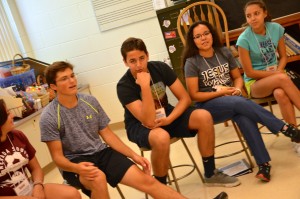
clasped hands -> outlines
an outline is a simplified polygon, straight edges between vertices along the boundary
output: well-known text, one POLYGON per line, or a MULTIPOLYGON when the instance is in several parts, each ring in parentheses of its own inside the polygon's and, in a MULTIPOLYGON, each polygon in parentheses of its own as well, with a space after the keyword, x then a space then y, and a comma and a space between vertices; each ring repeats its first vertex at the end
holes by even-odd
POLYGON ((161 118, 155 119, 155 125, 151 126, 147 126, 143 124, 142 125, 147 128, 150 129, 154 129, 161 126, 165 126, 171 123, 172 122, 170 122, 168 117, 163 117, 165 118, 161 118))
POLYGON ((241 96, 242 94, 242 93, 241 89, 233 87, 222 86, 218 86, 216 89, 216 92, 220 92, 225 96, 241 96))

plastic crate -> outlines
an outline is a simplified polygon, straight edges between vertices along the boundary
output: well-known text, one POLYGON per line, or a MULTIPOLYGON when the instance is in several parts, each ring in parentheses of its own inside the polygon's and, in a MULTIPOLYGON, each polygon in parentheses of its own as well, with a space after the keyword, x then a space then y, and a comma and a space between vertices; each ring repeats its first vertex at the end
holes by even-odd
POLYGON ((21 86, 22 88, 26 88, 26 87, 31 85, 36 82, 36 79, 34 69, 32 69, 29 71, 18 75, 12 76, 11 76, 4 78, 0 78, 0 87, 4 88, 17 85, 17 86, 21 86))

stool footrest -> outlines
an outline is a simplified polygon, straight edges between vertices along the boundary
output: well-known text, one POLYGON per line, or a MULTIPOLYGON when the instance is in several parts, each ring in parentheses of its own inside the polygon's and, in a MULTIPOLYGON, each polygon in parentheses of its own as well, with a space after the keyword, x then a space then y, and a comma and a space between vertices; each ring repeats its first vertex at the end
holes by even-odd
MULTIPOLYGON (((182 179, 188 176, 194 172, 196 168, 195 167, 194 165, 188 164, 180 164, 182 165, 178 165, 172 166, 173 169, 183 167, 192 167, 190 171, 183 175, 179 177, 176 177, 176 179, 177 181, 182 179)), ((171 182, 175 182, 175 180, 173 179, 171 180, 169 180, 168 183, 170 184, 171 182)))
MULTIPOLYGON (((236 155, 243 152, 249 148, 247 147, 246 149, 242 149, 232 153, 221 156, 214 157, 216 158, 214 159, 219 159, 229 157, 235 155, 236 155)), ((240 141, 228 141, 230 142, 226 142, 215 146, 215 148, 229 144, 236 143, 240 143, 240 141)))

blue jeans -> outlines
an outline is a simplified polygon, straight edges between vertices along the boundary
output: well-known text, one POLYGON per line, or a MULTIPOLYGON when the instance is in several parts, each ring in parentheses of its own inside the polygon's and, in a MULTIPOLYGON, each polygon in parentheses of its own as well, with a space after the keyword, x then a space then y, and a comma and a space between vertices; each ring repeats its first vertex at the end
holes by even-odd
POLYGON ((270 157, 264 143, 258 127, 257 122, 267 127, 272 133, 276 134, 281 130, 285 123, 281 120, 277 118, 270 112, 265 109, 261 106, 255 103, 250 100, 240 96, 224 96, 222 97, 218 97, 202 103, 198 102, 194 105, 198 108, 204 109, 210 112, 213 118, 215 124, 223 122, 231 118, 235 122, 236 122, 248 144, 255 159, 257 164, 262 164, 266 162, 270 161, 270 157))

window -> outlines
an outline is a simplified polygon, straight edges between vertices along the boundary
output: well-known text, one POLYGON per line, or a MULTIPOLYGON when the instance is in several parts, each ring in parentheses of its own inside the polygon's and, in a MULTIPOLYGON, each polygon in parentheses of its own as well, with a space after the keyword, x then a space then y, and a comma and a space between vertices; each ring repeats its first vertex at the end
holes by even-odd
POLYGON ((4 1, 0 1, 0 61, 4 61, 11 60, 15 54, 20 52, 20 50, 19 48, 9 21, 5 11, 5 5, 4 1))

